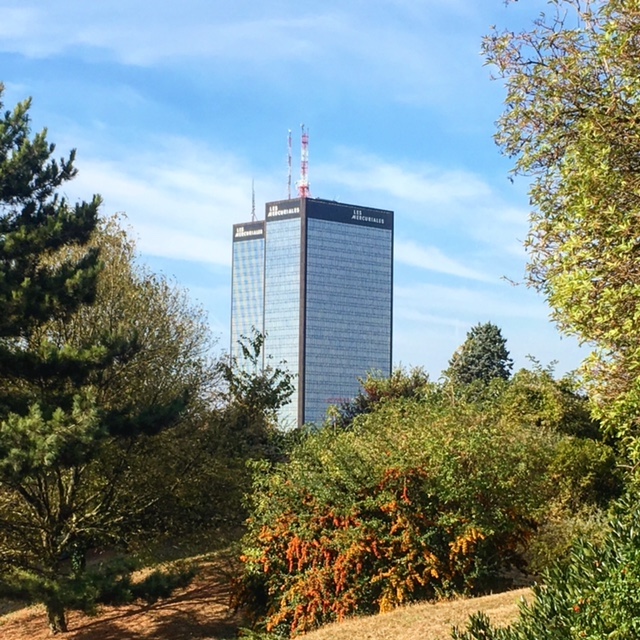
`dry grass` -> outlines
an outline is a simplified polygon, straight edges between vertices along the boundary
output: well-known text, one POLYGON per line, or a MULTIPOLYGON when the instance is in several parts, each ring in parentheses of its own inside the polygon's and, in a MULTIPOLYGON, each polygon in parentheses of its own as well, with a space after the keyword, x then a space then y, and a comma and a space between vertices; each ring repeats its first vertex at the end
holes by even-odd
POLYGON ((465 627, 469 615, 481 610, 486 613, 495 625, 506 626, 517 617, 518 603, 521 599, 530 597, 531 589, 525 588, 498 594, 469 599, 460 599, 432 604, 422 603, 400 608, 388 613, 364 618, 353 618, 341 623, 329 625, 304 636, 304 640, 449 640, 452 626, 465 627))

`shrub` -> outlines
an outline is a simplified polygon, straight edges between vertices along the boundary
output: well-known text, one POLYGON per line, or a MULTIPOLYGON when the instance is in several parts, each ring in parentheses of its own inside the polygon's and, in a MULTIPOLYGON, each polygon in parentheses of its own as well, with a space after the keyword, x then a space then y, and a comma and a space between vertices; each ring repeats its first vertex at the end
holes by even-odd
POLYGON ((521 549, 531 534, 554 487, 545 471, 553 457, 556 437, 543 430, 511 426, 500 419, 498 406, 449 400, 432 384, 420 399, 398 398, 380 404, 373 413, 357 417, 350 432, 327 429, 311 436, 292 452, 290 463, 277 465, 268 473, 258 474, 252 498, 253 510, 244 544, 245 573, 238 587, 237 600, 264 621, 267 631, 298 633, 350 614, 384 611, 404 602, 450 594, 480 591, 494 585, 502 570, 519 563, 521 549))
POLYGON ((616 515, 612 516, 609 532, 600 544, 583 537, 574 547, 567 561, 558 564, 545 575, 543 584, 534 588, 534 599, 530 604, 522 603, 519 620, 506 629, 493 628, 486 616, 472 616, 465 632, 455 628, 452 635, 455 640, 565 640, 569 638, 636 640, 640 635, 640 503, 633 499, 626 499, 616 515))
POLYGON ((375 410, 379 403, 400 398, 418 398, 430 387, 428 374, 421 367, 415 367, 409 370, 399 367, 392 372, 390 377, 385 378, 376 372, 369 372, 366 377, 359 380, 361 389, 355 397, 329 409, 327 413, 327 424, 336 429, 350 429, 356 416, 370 413, 375 410))
POLYGON ((503 402, 503 411, 506 417, 520 424, 543 427, 565 434, 584 438, 601 439, 600 424, 591 417, 588 399, 583 393, 576 389, 576 381, 569 376, 558 381, 553 378, 552 369, 544 369, 537 363, 533 370, 521 369, 514 376, 504 395, 503 402))
POLYGON ((585 505, 575 512, 568 510, 566 505, 556 501, 550 505, 545 519, 536 530, 523 554, 525 559, 527 572, 534 576, 540 576, 558 562, 568 558, 573 546, 579 538, 585 537, 593 541, 602 541, 608 530, 607 515, 602 509, 589 505, 585 505))

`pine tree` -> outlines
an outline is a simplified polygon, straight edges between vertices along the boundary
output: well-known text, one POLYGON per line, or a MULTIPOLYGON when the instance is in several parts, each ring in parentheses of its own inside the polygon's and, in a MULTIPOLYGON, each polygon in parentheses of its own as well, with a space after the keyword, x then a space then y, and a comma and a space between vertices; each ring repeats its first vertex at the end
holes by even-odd
MULTIPOLYGON (((46 259, 63 246, 86 243, 96 223, 100 201, 97 195, 88 203, 82 202, 72 206, 57 194, 57 188, 75 176, 74 151, 58 161, 52 158, 56 146, 47 142, 45 130, 30 139, 29 99, 4 114, 0 122, 0 377, 3 387, 0 397, 0 417, 5 418, 10 410, 24 412, 32 399, 22 380, 50 381, 60 375, 59 367, 52 361, 63 359, 65 366, 73 366, 73 360, 83 360, 81 354, 32 353, 27 344, 39 325, 54 317, 64 318, 81 304, 91 302, 94 295, 96 278, 99 267, 97 251, 88 251, 76 258, 57 262, 46 259), (8 379, 17 383, 10 389, 6 388, 8 379)), ((0 110, 3 89, 0 84, 0 110)))
POLYGON ((469 384, 479 380, 486 383, 496 378, 508 379, 513 366, 513 362, 506 347, 506 340, 502 335, 500 328, 490 322, 474 326, 468 333, 464 343, 454 354, 449 362, 449 368, 445 373, 451 381, 457 384, 469 384))
POLYGON ((110 539, 117 522, 113 509, 115 494, 109 480, 123 463, 123 458, 110 461, 108 473, 104 473, 105 452, 119 439, 125 447, 141 434, 157 432, 175 420, 185 406, 182 388, 172 397, 141 406, 135 400, 115 407, 100 404, 100 387, 110 382, 105 374, 115 365, 124 366, 140 348, 135 330, 115 332, 104 326, 78 341, 55 329, 94 303, 101 266, 98 249, 86 246, 98 222, 99 197, 72 205, 57 194, 60 187, 76 175, 73 150, 66 159, 53 160, 54 145, 47 142, 46 130, 31 137, 29 113, 29 99, 6 112, 0 122, 0 594, 45 603, 52 633, 67 631, 65 611, 69 606, 90 608, 98 595, 84 567, 87 550, 110 539))

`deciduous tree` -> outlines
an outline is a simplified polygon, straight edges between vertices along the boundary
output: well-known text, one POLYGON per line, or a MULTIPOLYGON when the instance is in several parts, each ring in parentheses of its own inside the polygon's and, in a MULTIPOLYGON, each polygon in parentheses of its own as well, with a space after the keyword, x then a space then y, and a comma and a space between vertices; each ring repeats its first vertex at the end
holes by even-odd
POLYGON ((483 41, 486 57, 506 86, 505 110, 500 119, 496 139, 505 154, 515 159, 514 173, 532 177, 530 231, 526 244, 529 252, 528 281, 547 297, 559 328, 596 347, 585 368, 595 406, 607 427, 624 439, 633 463, 640 462, 639 414, 640 408, 640 275, 638 224, 640 212, 640 43, 639 0, 554 0, 529 31, 495 31, 483 41))
POLYGON ((243 362, 242 366, 235 358, 222 359, 218 364, 217 369, 224 383, 224 392, 221 398, 222 419, 234 426, 238 445, 248 457, 259 457, 277 455, 277 451, 269 451, 278 439, 278 410, 289 402, 293 391, 292 376, 286 369, 285 362, 274 366, 267 357, 264 367, 262 353, 264 342, 264 335, 254 329, 252 336, 242 336, 240 346, 243 353, 243 362))

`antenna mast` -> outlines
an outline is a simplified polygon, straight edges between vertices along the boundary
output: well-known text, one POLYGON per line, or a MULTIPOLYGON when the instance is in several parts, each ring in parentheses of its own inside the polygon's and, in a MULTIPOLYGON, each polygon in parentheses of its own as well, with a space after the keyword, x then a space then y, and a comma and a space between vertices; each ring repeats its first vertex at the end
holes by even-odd
POLYGON ((309 137, 308 130, 305 129, 305 125, 303 123, 301 126, 302 133, 301 138, 301 177, 298 183, 298 194, 300 198, 305 198, 310 196, 309 182, 308 177, 308 149, 309 137))
POLYGON ((255 209, 255 194, 254 181, 252 178, 252 205, 251 216, 252 222, 258 221, 257 220, 255 209))
POLYGON ((287 194, 290 201, 292 194, 291 195, 292 180, 292 134, 291 130, 288 130, 288 194, 287 194))

